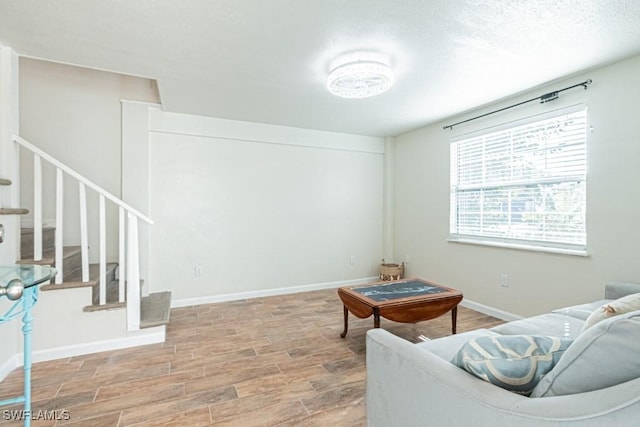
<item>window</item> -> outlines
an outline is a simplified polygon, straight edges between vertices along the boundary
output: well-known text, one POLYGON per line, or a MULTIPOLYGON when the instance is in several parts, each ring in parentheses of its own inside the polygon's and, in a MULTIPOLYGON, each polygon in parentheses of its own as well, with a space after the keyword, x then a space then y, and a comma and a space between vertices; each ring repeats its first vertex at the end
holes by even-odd
POLYGON ((516 122, 454 139, 451 144, 451 199, 450 240, 542 249, 581 253, 586 250, 586 139, 587 117, 585 105, 581 105, 516 122))

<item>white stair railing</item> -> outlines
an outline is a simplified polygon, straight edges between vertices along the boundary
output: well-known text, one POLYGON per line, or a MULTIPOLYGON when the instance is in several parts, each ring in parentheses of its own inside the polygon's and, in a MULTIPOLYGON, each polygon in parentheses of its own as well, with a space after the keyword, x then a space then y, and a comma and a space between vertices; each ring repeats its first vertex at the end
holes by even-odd
POLYGON ((152 220, 134 208, 19 136, 14 135, 12 140, 34 154, 34 260, 42 260, 42 158, 56 168, 56 209, 55 262, 57 273, 54 283, 59 284, 63 282, 63 234, 62 230, 64 217, 63 198, 64 194, 63 185, 64 173, 78 181, 79 197, 82 282, 89 282, 89 268, 86 187, 99 194, 99 245, 100 305, 106 304, 106 238, 107 234, 106 217, 106 201, 108 200, 119 207, 119 228, 118 232, 119 246, 119 302, 125 302, 125 281, 126 279, 127 322, 128 330, 138 330, 140 323, 140 285, 138 220, 141 219, 149 224, 153 224, 152 220), (126 270, 126 275, 121 273, 126 270))

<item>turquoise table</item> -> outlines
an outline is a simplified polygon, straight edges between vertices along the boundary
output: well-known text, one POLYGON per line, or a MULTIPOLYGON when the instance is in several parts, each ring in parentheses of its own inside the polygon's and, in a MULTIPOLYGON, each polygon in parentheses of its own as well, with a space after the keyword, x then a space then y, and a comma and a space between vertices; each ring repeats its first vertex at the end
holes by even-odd
POLYGON ((31 423, 31 338, 33 320, 31 310, 37 301, 39 284, 50 281, 56 274, 55 269, 47 266, 33 265, 15 265, 13 266, 0 266, 0 298, 5 297, 15 302, 4 315, 0 316, 0 325, 22 314, 24 347, 23 351, 24 355, 23 369, 24 373, 24 395, 0 401, 0 406, 24 403, 24 426, 29 427, 31 423))

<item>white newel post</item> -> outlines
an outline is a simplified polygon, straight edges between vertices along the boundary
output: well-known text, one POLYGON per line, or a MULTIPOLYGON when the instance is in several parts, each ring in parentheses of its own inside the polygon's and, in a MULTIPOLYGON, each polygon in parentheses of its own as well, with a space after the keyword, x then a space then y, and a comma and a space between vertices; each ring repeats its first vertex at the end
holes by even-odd
POLYGON ((139 330, 140 322, 140 300, 139 265, 138 242, 138 220, 135 215, 128 213, 127 242, 127 325, 129 331, 139 330))
POLYGON ((125 273, 126 269, 125 260, 126 251, 125 246, 125 211, 123 207, 119 207, 119 271, 118 279, 119 281, 119 302, 125 302, 125 273))
POLYGON ((101 194, 99 197, 99 235, 100 257, 99 271, 100 277, 100 305, 106 304, 106 289, 107 285, 106 280, 106 224, 105 197, 101 194))

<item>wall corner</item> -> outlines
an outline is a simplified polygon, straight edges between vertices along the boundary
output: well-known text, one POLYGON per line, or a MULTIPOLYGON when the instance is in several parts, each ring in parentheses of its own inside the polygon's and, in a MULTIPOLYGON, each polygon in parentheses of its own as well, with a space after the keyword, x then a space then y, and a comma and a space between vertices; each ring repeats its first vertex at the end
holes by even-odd
POLYGON ((387 261, 392 262, 395 256, 394 245, 394 220, 395 198, 394 190, 395 160, 395 137, 385 137, 384 143, 383 188, 383 258, 387 261))

